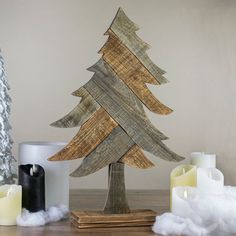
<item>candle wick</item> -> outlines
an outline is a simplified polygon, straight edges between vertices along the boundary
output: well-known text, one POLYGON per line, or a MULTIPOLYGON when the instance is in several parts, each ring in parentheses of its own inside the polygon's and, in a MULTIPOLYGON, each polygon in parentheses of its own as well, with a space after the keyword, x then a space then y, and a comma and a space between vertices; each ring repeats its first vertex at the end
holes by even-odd
POLYGON ((210 170, 208 173, 208 177, 211 178, 212 178, 212 172, 210 170))
POLYGON ((36 173, 37 172, 37 168, 35 164, 34 163, 32 169, 33 167, 33 172, 36 173))
POLYGON ((12 192, 12 187, 10 187, 7 192, 7 196, 9 196, 12 192))

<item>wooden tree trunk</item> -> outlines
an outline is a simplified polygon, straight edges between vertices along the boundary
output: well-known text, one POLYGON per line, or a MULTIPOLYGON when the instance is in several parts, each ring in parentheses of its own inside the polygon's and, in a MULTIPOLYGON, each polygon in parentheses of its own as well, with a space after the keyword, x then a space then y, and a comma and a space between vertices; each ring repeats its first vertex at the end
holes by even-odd
POLYGON ((106 214, 121 214, 130 213, 130 211, 128 203, 126 197, 126 193, 124 175, 124 164, 122 163, 113 163, 109 165, 109 169, 108 190, 107 198, 104 210, 105 215, 106 214))

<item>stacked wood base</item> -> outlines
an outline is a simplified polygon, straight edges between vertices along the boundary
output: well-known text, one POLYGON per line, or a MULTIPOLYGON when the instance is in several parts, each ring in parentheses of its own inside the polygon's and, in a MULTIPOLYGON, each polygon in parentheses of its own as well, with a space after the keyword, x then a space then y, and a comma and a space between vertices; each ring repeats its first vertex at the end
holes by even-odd
POLYGON ((104 214, 104 212, 100 211, 77 211, 71 212, 71 223, 76 227, 80 229, 91 228, 101 228, 122 227, 127 227, 148 226, 152 226, 155 220, 156 214, 157 213, 151 210, 145 210, 141 209, 143 210, 132 210, 131 213, 125 214, 104 214))

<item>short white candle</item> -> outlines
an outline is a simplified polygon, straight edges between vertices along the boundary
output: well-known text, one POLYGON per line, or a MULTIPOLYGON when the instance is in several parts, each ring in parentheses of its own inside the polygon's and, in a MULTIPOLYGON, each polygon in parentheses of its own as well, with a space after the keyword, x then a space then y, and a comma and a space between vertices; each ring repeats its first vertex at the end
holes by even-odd
POLYGON ((209 169, 203 168, 198 168, 197 171, 197 185, 199 192, 209 194, 209 193, 214 194, 222 194, 224 186, 224 177, 222 173, 222 172, 215 168, 207 168, 209 169))
POLYGON ((195 213, 194 212, 191 208, 189 204, 189 201, 195 199, 197 195, 197 192, 196 187, 179 186, 172 188, 172 213, 179 216, 187 218, 191 218, 195 213))
POLYGON ((21 210, 22 206, 21 204, 22 200, 22 190, 20 185, 2 185, 4 186, 0 186, 0 225, 16 225, 16 220, 17 216, 21 214, 21 210))
POLYGON ((24 164, 22 165, 29 164, 36 164, 40 165, 44 168, 45 172, 45 192, 46 208, 55 205, 59 204, 63 204, 69 207, 69 162, 67 161, 60 162, 60 161, 56 162, 56 161, 53 162, 46 160, 51 156, 61 150, 67 144, 63 142, 23 142, 25 143, 20 143, 19 148, 19 165, 24 164))
POLYGON ((202 152, 192 152, 191 155, 191 164, 201 168, 215 168, 216 166, 216 156, 215 154, 211 154, 202 152))

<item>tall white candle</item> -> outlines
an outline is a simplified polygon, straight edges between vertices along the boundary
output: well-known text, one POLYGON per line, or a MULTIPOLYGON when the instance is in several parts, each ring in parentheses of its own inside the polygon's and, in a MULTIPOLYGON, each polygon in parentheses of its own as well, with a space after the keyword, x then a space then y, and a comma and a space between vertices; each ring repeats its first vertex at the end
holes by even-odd
POLYGON ((191 208, 189 204, 189 201, 195 199, 197 195, 197 192, 196 187, 181 186, 177 186, 172 189, 172 213, 179 216, 187 218, 193 218, 191 217, 195 214, 194 212, 191 208))
POLYGON ((224 186, 224 177, 222 173, 222 172, 215 168, 207 168, 209 169, 203 168, 198 168, 197 171, 197 185, 199 192, 209 194, 222 194, 224 186))
POLYGON ((48 158, 56 153, 64 147, 67 143, 59 142, 25 142, 19 144, 19 164, 39 164, 44 168, 45 172, 45 188, 46 208, 58 204, 63 204, 69 207, 69 162, 67 161, 60 162, 60 161, 56 162, 52 162, 47 160, 48 158))
POLYGON ((215 154, 211 154, 202 152, 192 152, 191 155, 191 164, 201 168, 215 168, 216 166, 216 156, 215 154))
POLYGON ((22 206, 21 204, 22 200, 22 190, 20 185, 2 185, 4 186, 0 186, 0 225, 16 225, 16 220, 17 216, 21 214, 21 210, 22 206))

